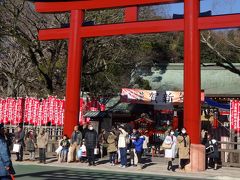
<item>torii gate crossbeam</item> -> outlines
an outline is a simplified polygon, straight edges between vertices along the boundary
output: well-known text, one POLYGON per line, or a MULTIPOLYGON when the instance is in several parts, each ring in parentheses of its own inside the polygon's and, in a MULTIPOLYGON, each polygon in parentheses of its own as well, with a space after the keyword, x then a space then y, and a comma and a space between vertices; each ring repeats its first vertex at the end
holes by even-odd
POLYGON ((87 1, 82 1, 42 3, 35 3, 36 9, 39 12, 45 13, 70 11, 71 13, 70 28, 57 29, 39 30, 39 40, 44 40, 69 39, 69 50, 67 76, 66 99, 66 103, 64 125, 64 133, 70 135, 72 131, 73 126, 77 124, 79 108, 79 103, 81 75, 82 53, 82 42, 83 38, 102 36, 107 36, 131 34, 140 34, 179 31, 184 31, 184 124, 191 138, 192 143, 196 144, 200 143, 200 78, 200 30, 222 28, 227 28, 240 27, 240 14, 231 15, 204 17, 199 17, 200 11, 200 4, 199 0, 184 0, 184 18, 182 19, 151 21, 147 21, 141 22, 137 21, 137 7, 141 5, 147 5, 177 2, 183 2, 179 0, 111 0, 85 0, 87 1), (122 7, 126 8, 125 13, 125 22, 120 24, 114 24, 91 26, 82 26, 84 17, 84 9, 91 9, 117 8, 122 7))

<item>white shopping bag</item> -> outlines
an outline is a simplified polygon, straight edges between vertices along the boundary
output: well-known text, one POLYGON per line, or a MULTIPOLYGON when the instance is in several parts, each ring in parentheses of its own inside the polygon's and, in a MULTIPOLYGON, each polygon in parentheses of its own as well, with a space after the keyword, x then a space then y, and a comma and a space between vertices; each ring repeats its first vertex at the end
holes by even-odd
POLYGON ((60 146, 54 151, 58 154, 62 151, 63 147, 61 146, 60 146))
POLYGON ((19 153, 20 152, 21 144, 14 144, 13 147, 13 152, 15 152, 19 153))
POLYGON ((98 155, 99 154, 99 150, 100 149, 96 148, 94 150, 94 155, 98 155))

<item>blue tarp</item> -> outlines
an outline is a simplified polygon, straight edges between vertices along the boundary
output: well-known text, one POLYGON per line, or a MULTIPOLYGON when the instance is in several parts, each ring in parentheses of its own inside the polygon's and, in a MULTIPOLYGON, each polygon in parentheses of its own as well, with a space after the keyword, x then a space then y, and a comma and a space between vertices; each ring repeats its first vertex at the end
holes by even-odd
POLYGON ((215 101, 209 98, 206 98, 205 96, 205 103, 211 106, 212 106, 224 109, 230 109, 230 104, 223 104, 215 101))

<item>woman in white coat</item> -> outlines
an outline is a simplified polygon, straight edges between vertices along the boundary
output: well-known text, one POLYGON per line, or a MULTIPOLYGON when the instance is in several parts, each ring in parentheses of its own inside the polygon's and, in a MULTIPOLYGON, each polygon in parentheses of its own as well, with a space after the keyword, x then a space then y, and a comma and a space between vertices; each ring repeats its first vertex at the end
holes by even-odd
POLYGON ((176 147, 177 139, 174 135, 174 131, 172 130, 171 129, 169 133, 166 137, 164 141, 165 144, 169 146, 168 148, 165 148, 165 158, 169 159, 168 160, 168 163, 167 170, 170 170, 175 171, 174 167, 173 169, 172 161, 174 160, 176 153, 176 147))

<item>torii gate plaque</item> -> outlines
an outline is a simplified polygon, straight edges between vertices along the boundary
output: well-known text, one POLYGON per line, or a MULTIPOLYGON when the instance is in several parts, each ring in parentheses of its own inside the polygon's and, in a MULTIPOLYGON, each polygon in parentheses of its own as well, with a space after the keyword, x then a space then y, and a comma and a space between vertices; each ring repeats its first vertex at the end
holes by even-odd
POLYGON ((67 74, 66 103, 64 125, 64 133, 70 135, 73 129, 73 126, 77 124, 79 112, 80 84, 81 80, 82 48, 82 42, 83 38, 118 35, 135 34, 154 33, 178 31, 184 31, 184 126, 185 126, 193 144, 200 144, 200 96, 201 92, 200 69, 200 30, 223 28, 227 28, 240 27, 240 14, 204 17, 199 17, 200 11, 200 0, 184 0, 184 18, 182 19, 163 20, 153 21, 138 21, 137 7, 141 5, 149 5, 178 2, 183 2, 180 0, 88 0, 82 1, 78 1, 52 2, 41 2, 35 3, 36 11, 41 13, 62 12, 70 11, 71 13, 70 27, 68 28, 41 30, 39 32, 39 40, 49 40, 68 39, 69 41, 68 61, 67 74), (125 7, 125 22, 118 24, 99 25, 82 27, 84 16, 84 10, 91 9, 117 8, 118 7, 125 7))

